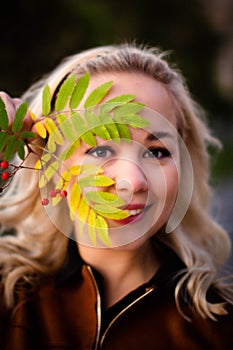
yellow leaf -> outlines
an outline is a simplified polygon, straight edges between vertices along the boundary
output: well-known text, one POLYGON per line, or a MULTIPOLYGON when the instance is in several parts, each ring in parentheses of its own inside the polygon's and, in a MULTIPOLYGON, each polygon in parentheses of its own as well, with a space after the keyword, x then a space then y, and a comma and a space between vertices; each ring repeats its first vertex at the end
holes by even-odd
POLYGON ((41 138, 45 139, 47 135, 47 131, 44 125, 40 120, 39 122, 35 123, 35 127, 38 134, 41 138))
POLYGON ((37 170, 41 170, 42 168, 42 163, 40 159, 36 162, 34 169, 35 168, 37 170))
POLYGON ((88 230, 89 236, 94 245, 96 245, 96 216, 95 212, 91 209, 88 217, 88 230))
POLYGON ((111 242, 109 238, 108 231, 108 225, 105 219, 99 215, 97 215, 96 220, 96 230, 99 237, 102 241, 105 244, 109 247, 111 247, 111 242))
POLYGON ((36 121, 37 119, 36 115, 30 110, 29 111, 30 116, 33 121, 36 121))
POLYGON ((70 167, 69 170, 71 174, 76 176, 80 174, 80 166, 78 165, 77 165, 70 167))
POLYGON ((44 122, 49 133, 51 138, 52 138, 53 142, 54 142, 60 145, 63 145, 64 143, 63 137, 54 121, 50 118, 46 118, 45 117, 44 122))
POLYGON ((79 185, 76 182, 72 187, 70 195, 69 205, 70 209, 70 217, 72 221, 75 219, 76 213, 79 205, 80 199, 81 194, 79 185))

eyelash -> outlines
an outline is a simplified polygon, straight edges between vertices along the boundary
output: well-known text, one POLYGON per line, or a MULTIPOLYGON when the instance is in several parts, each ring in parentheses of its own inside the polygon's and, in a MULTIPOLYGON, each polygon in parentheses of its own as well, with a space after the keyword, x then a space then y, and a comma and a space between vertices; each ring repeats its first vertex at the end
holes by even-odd
POLYGON ((96 147, 95 147, 91 149, 89 149, 86 153, 86 154, 91 155, 97 158, 100 157, 100 158, 103 157, 107 157, 106 152, 110 152, 112 156, 114 153, 114 152, 111 147, 105 146, 98 146, 96 147), (100 155, 98 156, 97 152, 99 151, 103 151, 101 152, 105 151, 105 155, 100 156, 100 155), (96 153, 96 155, 93 154, 96 153))
MULTIPOLYGON (((154 147, 149 149, 144 152, 143 153, 144 156, 146 156, 146 158, 155 158, 160 159, 170 157, 170 152, 165 148, 158 147, 154 147)), ((97 158, 103 158, 108 156, 107 153, 107 152, 111 153, 108 155, 114 155, 115 152, 114 151, 111 147, 105 146, 97 146, 97 147, 90 149, 85 153, 92 156, 93 156, 97 158), (102 152, 102 156, 100 153, 98 154, 97 152, 102 152), (104 154, 103 152, 104 150, 104 154)))
POLYGON ((158 159, 167 158, 171 156, 171 154, 168 150, 168 149, 160 147, 155 147, 148 149, 148 151, 145 151, 144 154, 148 153, 147 152, 151 154, 153 156, 150 158, 156 158, 158 159), (159 156, 158 154, 160 153, 161 155, 159 156), (156 157, 155 155, 156 152, 156 157))

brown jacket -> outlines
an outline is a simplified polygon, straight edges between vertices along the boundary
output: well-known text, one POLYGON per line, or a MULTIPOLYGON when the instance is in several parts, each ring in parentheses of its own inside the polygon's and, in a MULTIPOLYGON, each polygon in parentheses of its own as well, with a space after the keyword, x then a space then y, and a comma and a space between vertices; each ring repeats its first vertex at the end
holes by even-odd
POLYGON ((139 296, 117 314, 102 334, 100 333, 101 317, 101 299, 99 289, 91 267, 84 264, 77 268, 77 263, 74 269, 64 270, 60 275, 50 278, 30 300, 24 302, 24 293, 19 294, 19 303, 11 317, 1 317, 0 328, 0 350, 44 350, 48 349, 85 350, 175 350, 218 350, 223 349, 227 350, 233 348, 233 315, 223 316, 216 322, 198 318, 191 322, 186 321, 177 311, 174 301, 174 288, 170 274, 167 269, 163 269, 157 275, 157 282, 149 287, 142 288, 139 296))

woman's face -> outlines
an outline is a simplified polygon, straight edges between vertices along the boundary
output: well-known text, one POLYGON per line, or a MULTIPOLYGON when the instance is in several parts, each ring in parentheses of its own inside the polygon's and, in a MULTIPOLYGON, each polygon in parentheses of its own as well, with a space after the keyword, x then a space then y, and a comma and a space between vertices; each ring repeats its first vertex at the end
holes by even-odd
POLYGON ((87 163, 97 165, 104 169, 104 174, 114 180, 116 184, 102 190, 118 194, 125 202, 124 208, 130 216, 125 219, 119 220, 107 220, 113 245, 117 246, 128 243, 143 237, 146 239, 159 230, 167 221, 173 208, 176 199, 178 187, 179 155, 176 128, 176 120, 174 107, 171 99, 162 84, 142 74, 136 73, 108 73, 92 76, 87 94, 104 82, 113 81, 113 85, 105 100, 124 94, 132 94, 136 96, 135 100, 142 103, 147 107, 145 113, 148 117, 150 124, 149 129, 136 129, 130 128, 131 136, 131 143, 121 140, 119 144, 112 140, 107 141, 97 138, 97 147, 91 147, 83 142, 78 150, 68 161, 68 166, 87 163))

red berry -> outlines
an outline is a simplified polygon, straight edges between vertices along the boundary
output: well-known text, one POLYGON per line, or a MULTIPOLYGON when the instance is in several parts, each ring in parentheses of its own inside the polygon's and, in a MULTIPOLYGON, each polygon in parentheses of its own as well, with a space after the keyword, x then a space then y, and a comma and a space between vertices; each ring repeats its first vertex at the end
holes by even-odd
POLYGON ((60 192, 60 196, 63 198, 67 197, 67 193, 68 194, 66 190, 61 190, 60 192))
POLYGON ((42 201, 42 205, 45 206, 46 206, 50 203, 49 202, 48 198, 44 198, 42 201))
POLYGON ((4 181, 8 180, 8 179, 10 176, 9 172, 3 172, 1 175, 1 176, 4 181))
POLYGON ((51 190, 49 194, 51 196, 49 197, 53 197, 52 198, 57 196, 57 195, 60 191, 57 189, 53 189, 55 190, 51 190))
POLYGON ((0 164, 1 168, 3 169, 7 169, 9 167, 9 163, 6 161, 2 161, 0 164))

